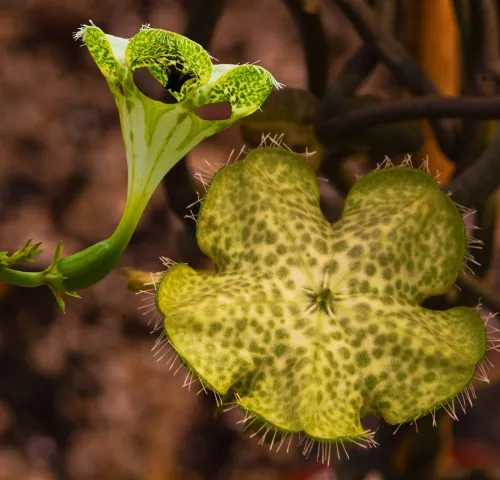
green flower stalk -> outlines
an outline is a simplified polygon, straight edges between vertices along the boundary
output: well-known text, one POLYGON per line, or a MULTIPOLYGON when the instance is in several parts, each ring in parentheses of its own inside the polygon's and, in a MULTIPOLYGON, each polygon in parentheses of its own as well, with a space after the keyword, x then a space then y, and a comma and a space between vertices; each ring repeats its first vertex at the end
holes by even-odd
POLYGON ((209 55, 200 45, 176 33, 145 27, 129 40, 106 34, 95 25, 82 27, 74 37, 83 41, 105 78, 118 108, 128 167, 128 184, 126 205, 119 225, 110 237, 80 252, 62 259, 56 258, 49 271, 30 273, 14 270, 0 263, 0 279, 16 285, 27 286, 49 285, 61 303, 60 292, 73 293, 96 283, 108 274, 116 264, 127 246, 144 210, 160 181, 179 160, 202 140, 226 128, 239 119, 256 111, 265 100, 273 88, 280 86, 267 71, 257 65, 213 65, 209 55), (166 104, 152 99, 143 94, 134 83, 133 72, 144 67, 179 103, 166 104), (223 120, 204 120, 195 113, 202 105, 228 101, 231 106, 231 117, 223 120))
POLYGON ((294 433, 305 433, 304 454, 310 453, 314 442, 319 442, 322 460, 329 459, 331 448, 349 442, 374 446, 373 433, 362 426, 361 417, 371 414, 381 415, 390 425, 411 422, 442 407, 454 410, 453 399, 459 395, 459 402, 470 401, 468 387, 485 353, 487 341, 484 323, 474 308, 460 307, 434 312, 421 306, 428 297, 447 293, 462 268, 466 251, 466 238, 463 220, 453 201, 438 188, 433 179, 423 171, 405 167, 381 169, 362 177, 348 194, 342 217, 331 225, 321 213, 317 177, 301 156, 279 148, 261 148, 250 153, 245 160, 223 167, 215 175, 203 201, 197 223, 197 238, 201 249, 216 263, 216 273, 198 272, 184 264, 171 265, 156 287, 156 306, 164 320, 164 337, 156 346, 163 349, 169 343, 193 376, 227 402, 245 411, 245 424, 262 440, 278 448, 294 433))

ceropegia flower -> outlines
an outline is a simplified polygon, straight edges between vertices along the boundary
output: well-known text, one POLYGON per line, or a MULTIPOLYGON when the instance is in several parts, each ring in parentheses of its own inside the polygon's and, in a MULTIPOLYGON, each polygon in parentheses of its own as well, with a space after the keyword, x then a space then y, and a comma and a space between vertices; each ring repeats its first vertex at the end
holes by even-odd
POLYGON ((256 111, 266 99, 273 87, 280 87, 269 72, 257 65, 213 65, 210 56, 200 45, 176 33, 145 27, 130 39, 105 34, 101 29, 92 24, 80 29, 74 37, 83 41, 105 78, 118 108, 128 164, 128 184, 126 206, 117 229, 110 237, 80 252, 61 258, 62 244, 58 246, 50 267, 42 272, 23 272, 9 267, 16 260, 37 253, 39 244, 28 252, 25 248, 10 256, 5 252, 0 252, 0 280, 16 285, 30 287, 46 285, 51 288, 60 306, 64 309, 63 294, 76 295, 75 291, 96 284, 113 269, 126 247, 151 196, 163 177, 180 159, 202 140, 229 126, 239 119, 256 111), (152 99, 142 93, 134 83, 133 72, 140 68, 146 68, 151 74, 178 102, 174 104, 166 104, 152 99), (227 102, 231 105, 231 116, 223 120, 204 120, 196 114, 196 110, 205 104, 227 102))
POLYGON ((132 210, 130 218, 139 216, 158 184, 168 171, 188 152, 202 140, 229 126, 239 119, 256 111, 268 96, 272 88, 280 86, 264 68, 254 65, 213 65, 209 54, 198 44, 178 34, 160 29, 144 28, 129 40, 106 34, 95 25, 83 26, 75 36, 82 39, 104 76, 115 99, 119 112, 128 165, 128 188, 127 209, 132 210), (142 93, 134 83, 133 72, 140 68, 147 68, 151 75, 179 101, 174 104, 166 104, 152 99, 142 93), (231 105, 231 117, 223 120, 204 120, 194 113, 202 105, 228 101, 231 105))
POLYGON ((308 454, 314 441, 320 442, 322 459, 329 458, 331 444, 351 442, 373 444, 373 433, 362 428, 361 417, 377 413, 391 424, 407 423, 447 405, 458 395, 467 400, 469 383, 485 354, 486 336, 483 321, 474 308, 458 307, 443 311, 432 311, 420 306, 427 297, 443 294, 452 286, 462 266, 467 247, 463 220, 453 201, 438 188, 433 179, 421 170, 404 167, 381 169, 360 178, 347 197, 342 217, 331 225, 320 212, 317 178, 302 157, 274 147, 252 151, 245 160, 223 167, 215 175, 203 201, 197 224, 197 237, 200 247, 216 264, 216 273, 198 272, 183 263, 171 266, 157 286, 156 305, 164 319, 165 338, 201 384, 246 411, 245 421, 265 440, 279 447, 289 434, 301 432, 308 437, 303 451, 308 454))

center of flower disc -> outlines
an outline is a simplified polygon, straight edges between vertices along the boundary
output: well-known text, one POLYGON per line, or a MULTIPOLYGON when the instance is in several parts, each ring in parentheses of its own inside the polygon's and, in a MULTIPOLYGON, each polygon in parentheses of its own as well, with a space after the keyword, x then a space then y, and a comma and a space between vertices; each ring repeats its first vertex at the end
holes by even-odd
POLYGON ((326 288, 315 294, 314 296, 316 304, 318 305, 320 309, 326 312, 327 311, 327 307, 332 299, 333 299, 333 294, 331 290, 327 288, 326 288))

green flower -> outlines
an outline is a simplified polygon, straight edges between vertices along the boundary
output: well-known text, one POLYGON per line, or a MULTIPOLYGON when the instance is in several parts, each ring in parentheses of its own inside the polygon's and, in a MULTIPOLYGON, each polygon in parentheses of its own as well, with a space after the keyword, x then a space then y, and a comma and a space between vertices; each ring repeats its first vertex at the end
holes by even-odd
MULTIPOLYGON (((65 282, 69 288, 75 290, 95 283, 106 275, 117 262, 128 243, 149 200, 161 180, 176 163, 202 140, 228 127, 240 118, 252 113, 259 108, 274 87, 280 86, 266 70, 254 65, 213 65, 209 55, 200 45, 176 33, 146 27, 129 40, 106 34, 95 25, 82 27, 75 37, 82 39, 104 76, 118 107, 128 166, 128 185, 126 206, 119 225, 104 247, 92 248, 100 251, 93 273, 85 272, 82 277, 70 273, 63 262, 62 274, 68 278, 65 282), (146 68, 179 102, 174 104, 165 104, 147 97, 135 86, 132 73, 139 68, 146 68), (231 117, 224 120, 204 120, 194 113, 202 105, 228 101, 231 105, 231 117)), ((89 257, 85 251, 73 260, 89 262, 89 257)), ((71 262, 69 270, 74 270, 74 262, 71 262)))
POLYGON ((83 27, 75 36, 82 39, 107 81, 118 107, 125 146, 129 173, 127 207, 131 218, 139 217, 152 194, 166 173, 186 154, 202 140, 226 128, 239 119, 256 111, 265 100, 273 88, 280 86, 267 71, 256 65, 213 65, 209 54, 198 44, 176 33, 145 27, 129 40, 106 34, 94 25, 83 27), (145 67, 157 81, 177 99, 178 103, 166 104, 149 98, 138 89, 133 80, 133 71, 145 67), (223 120, 204 120, 194 112, 203 105, 228 101, 231 105, 231 117, 223 120))
POLYGON ((182 360, 204 385, 240 406, 265 438, 274 442, 290 433, 301 432, 329 449, 331 443, 350 441, 373 443, 373 433, 362 428, 361 417, 377 413, 392 425, 412 421, 447 404, 467 387, 486 351, 486 336, 483 321, 473 308, 458 307, 445 311, 432 311, 420 306, 427 297, 443 294, 452 286, 463 264, 467 241, 462 218, 454 204, 424 171, 403 167, 378 170, 359 180, 347 197, 342 218, 332 225, 322 216, 316 175, 302 157, 277 148, 263 148, 251 152, 245 160, 222 168, 213 178, 200 212, 196 235, 201 249, 216 263, 216 273, 199 273, 183 263, 170 267, 157 287, 157 306, 164 318, 165 334, 182 360))
POLYGON ((118 227, 110 237, 80 252, 61 259, 62 245, 58 249, 50 268, 43 272, 24 272, 9 268, 13 261, 27 253, 22 250, 9 257, 7 252, 0 252, 0 280, 19 286, 32 287, 47 285, 53 291, 60 306, 64 309, 63 294, 76 295, 76 290, 88 287, 100 281, 114 268, 124 251, 154 191, 162 179, 176 163, 202 140, 226 128, 239 119, 256 111, 266 99, 273 87, 281 87, 265 69, 254 65, 213 65, 210 56, 200 45, 178 34, 158 29, 144 28, 129 40, 106 34, 95 25, 82 27, 74 37, 83 41, 105 78, 118 108, 128 167, 128 182, 126 206, 118 227), (134 83, 133 72, 140 68, 146 68, 156 80, 178 100, 176 104, 166 104, 152 99, 143 94, 134 83), (231 117, 223 120, 204 120, 195 113, 203 105, 228 101, 231 106, 231 117))

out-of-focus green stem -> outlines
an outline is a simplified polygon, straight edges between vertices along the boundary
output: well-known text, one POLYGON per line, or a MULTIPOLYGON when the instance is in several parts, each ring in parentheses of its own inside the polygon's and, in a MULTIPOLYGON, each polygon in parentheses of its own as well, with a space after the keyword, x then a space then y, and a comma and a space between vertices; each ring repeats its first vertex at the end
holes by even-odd
POLYGON ((43 274, 43 272, 27 272, 15 270, 11 268, 5 267, 0 267, 0 280, 15 286, 27 287, 28 288, 33 287, 37 287, 45 284, 43 274))

